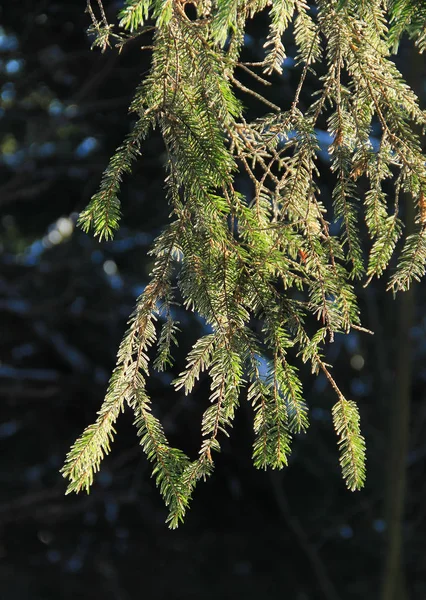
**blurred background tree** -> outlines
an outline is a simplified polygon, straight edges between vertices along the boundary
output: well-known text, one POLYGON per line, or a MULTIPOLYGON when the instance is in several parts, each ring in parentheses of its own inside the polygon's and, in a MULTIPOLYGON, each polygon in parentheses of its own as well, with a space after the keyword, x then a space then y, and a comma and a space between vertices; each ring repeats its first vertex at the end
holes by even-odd
MULTIPOLYGON (((137 85, 149 66, 149 53, 141 52, 138 40, 124 46, 123 53, 90 51, 91 40, 85 34, 90 21, 82 3, 33 1, 3 5, 0 10, 0 313, 0 387, 3 409, 0 431, 1 524, 0 567, 4 598, 40 600, 103 597, 107 600, 125 600, 143 592, 150 599, 261 597, 272 599, 286 596, 295 600, 378 598, 384 565, 401 565, 409 598, 423 600, 426 591, 424 502, 426 341, 425 286, 420 284, 412 295, 394 301, 379 282, 359 291, 364 324, 375 332, 374 337, 358 334, 338 337, 328 351, 340 379, 360 406, 368 451, 368 480, 363 492, 348 494, 341 479, 329 409, 335 399, 324 377, 312 378, 307 368, 303 376, 312 421, 309 435, 298 438, 287 470, 277 473, 255 472, 251 459, 251 415, 243 410, 237 415, 232 438, 224 441, 215 476, 197 491, 185 525, 175 532, 163 525, 166 513, 134 434, 130 413, 119 419, 117 440, 97 479, 90 496, 64 497, 65 484, 58 472, 70 444, 99 408, 125 325, 152 266, 147 250, 167 220, 169 208, 164 200, 164 151, 160 136, 153 135, 122 190, 123 225, 113 241, 100 243, 74 227, 78 213, 87 205, 115 148, 121 143, 131 124, 126 110, 137 85), (405 550, 387 561, 387 533, 394 526, 405 550), (407 478, 396 477, 396 460, 407 478), (388 426, 383 417, 398 417, 388 426), (398 494, 399 508, 390 501, 398 494), (409 436, 406 429, 411 404, 409 436)), ((199 425, 208 384, 202 382, 192 397, 176 394, 169 385, 170 376, 154 375, 148 387, 171 441, 193 455, 199 447, 199 425)), ((424 61, 405 38, 396 62, 425 104, 424 61)), ((283 108, 291 105, 300 72, 288 57, 281 76, 274 76, 273 100, 283 108)), ((245 42, 247 56, 259 61, 268 25, 262 14, 249 25, 245 42)), ((184 327, 194 335, 182 340, 174 375, 182 371, 184 355, 203 326, 195 317, 184 327)), ((309 107, 314 84, 308 81, 301 98, 301 108, 309 107)), ((250 119, 261 109, 253 98, 243 97, 250 119)), ((121 2, 103 3, 112 22, 121 2)), ((322 179, 322 193, 329 203, 331 183, 322 179)), ((286 43, 289 57, 295 55, 290 36, 286 43)))

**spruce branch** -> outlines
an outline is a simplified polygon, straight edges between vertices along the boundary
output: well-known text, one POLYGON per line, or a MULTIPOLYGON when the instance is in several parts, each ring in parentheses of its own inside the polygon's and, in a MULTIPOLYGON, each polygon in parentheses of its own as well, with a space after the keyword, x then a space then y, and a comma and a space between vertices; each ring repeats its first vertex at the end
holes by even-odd
MULTIPOLYGON (((425 209, 426 167, 417 128, 426 126, 426 115, 391 59, 404 32, 415 40, 421 52, 426 46, 424 5, 410 0, 391 1, 319 0, 309 4, 301 0, 217 0, 197 2, 197 20, 188 20, 182 3, 169 0, 126 0, 119 13, 118 49, 127 40, 153 30, 151 69, 136 91, 130 107, 139 120, 112 157, 97 191, 79 221, 85 231, 92 229, 99 239, 110 239, 118 227, 121 209, 119 195, 122 179, 130 171, 150 130, 158 125, 166 150, 166 193, 173 215, 151 250, 154 266, 149 283, 137 302, 118 352, 117 364, 95 423, 86 428, 69 452, 62 474, 69 479, 68 492, 89 489, 115 434, 115 421, 126 403, 133 412, 140 441, 169 512, 168 525, 175 527, 182 521, 197 483, 214 472, 213 453, 220 450, 222 435, 229 435, 234 415, 243 398, 252 404, 254 413, 253 464, 258 468, 283 468, 288 463, 293 435, 307 431, 308 412, 298 368, 299 361, 310 364, 313 374, 324 373, 338 398, 332 412, 340 453, 340 465, 348 489, 359 489, 365 481, 365 443, 360 428, 358 407, 340 391, 324 358, 329 341, 354 329, 363 332, 354 279, 364 277, 364 261, 367 265, 367 283, 386 272, 402 233, 399 198, 401 191, 418 206, 417 230, 406 238, 388 287, 395 292, 408 289, 412 281, 423 278, 426 266, 425 209), (145 385, 155 345, 154 369, 171 369, 179 329, 173 309, 180 295, 185 310, 196 313, 211 330, 200 335, 186 357, 186 367, 173 382, 175 389, 191 394, 202 375, 210 377, 210 403, 202 414, 200 451, 194 460, 169 445, 160 421, 154 416, 145 385), (283 36, 294 36, 299 82, 288 111, 269 99, 271 73, 281 74, 285 58, 283 36), (268 6, 270 19, 263 60, 251 63, 241 61, 246 22, 268 6), (331 197, 335 214, 328 214, 320 193, 324 165, 323 122, 331 139, 325 149, 334 181, 331 197), (268 112, 249 122, 238 96, 249 94, 268 112), (310 107, 304 111, 301 99, 307 82, 313 77, 319 88, 310 107), (242 69, 254 82, 266 86, 263 94, 240 82, 235 70, 242 69), (368 253, 360 236, 362 218, 372 242, 368 253), (241 193, 240 181, 248 182, 249 192, 241 193)), ((96 44, 104 51, 113 35, 99 0, 100 20, 88 3, 96 44)))

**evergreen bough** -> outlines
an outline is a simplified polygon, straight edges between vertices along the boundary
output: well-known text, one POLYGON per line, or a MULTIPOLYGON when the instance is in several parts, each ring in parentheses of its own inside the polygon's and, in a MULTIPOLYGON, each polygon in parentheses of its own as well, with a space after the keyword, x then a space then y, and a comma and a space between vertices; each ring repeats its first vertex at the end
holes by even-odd
POLYGON ((94 8, 88 3, 96 46, 122 45, 137 35, 153 35, 151 69, 136 92, 130 108, 138 121, 110 161, 98 190, 79 219, 84 231, 92 229, 99 239, 110 239, 120 224, 120 182, 139 155, 142 143, 152 128, 159 127, 167 153, 166 187, 172 217, 153 246, 154 266, 150 281, 138 301, 118 353, 118 360, 96 422, 88 427, 71 448, 62 473, 69 481, 68 492, 89 489, 114 436, 115 420, 127 404, 134 412, 137 432, 169 512, 168 522, 172 528, 182 521, 197 482, 213 473, 213 453, 219 451, 221 434, 228 435, 238 404, 245 394, 254 411, 253 461, 257 468, 281 468, 287 464, 293 435, 308 429, 308 412, 294 355, 311 365, 313 374, 324 373, 338 396, 332 414, 339 445, 342 473, 349 490, 362 488, 365 478, 365 448, 356 403, 345 398, 324 361, 324 345, 337 334, 362 329, 353 280, 383 276, 403 231, 398 200, 402 192, 417 205, 416 231, 408 236, 387 287, 396 293, 424 275, 426 259, 426 165, 416 131, 426 126, 426 115, 390 57, 406 31, 422 52, 426 46, 426 3, 415 0, 315 0, 194 0, 197 19, 188 19, 185 0, 127 0, 119 14, 120 33, 113 33, 99 0, 94 8), (210 375, 210 401, 202 420, 202 444, 196 461, 169 445, 160 421, 153 415, 145 384, 156 347, 155 369, 163 370, 172 364, 179 328, 172 316, 177 290, 186 309, 199 314, 212 330, 196 341, 187 358, 187 367, 173 383, 188 395, 204 371, 210 375), (281 38, 291 23, 302 75, 291 107, 285 111, 239 82, 237 69, 241 68, 262 82, 274 71, 280 75, 286 54, 281 38), (328 149, 335 180, 333 195, 334 216, 327 217, 319 192, 317 121, 325 115, 332 140, 328 149), (262 63, 240 63, 246 21, 266 9, 271 19, 262 63), (308 73, 314 73, 319 65, 323 72, 315 101, 302 113, 298 99, 308 73), (252 94, 266 106, 266 115, 251 122, 245 121, 242 103, 235 97, 235 89, 252 94), (363 216, 372 242, 367 262, 360 244, 359 220, 363 216), (235 185, 237 173, 246 173, 254 192, 244 196, 235 185), (380 124, 380 144, 371 142, 372 120, 380 124), (341 223, 341 232, 332 235, 328 218, 341 223), (390 181, 395 187, 393 199, 383 189, 390 181), (255 334, 250 325, 253 317, 262 325, 255 334), (319 326, 312 332, 312 315, 319 326), (362 177, 364 193, 357 182, 362 177))

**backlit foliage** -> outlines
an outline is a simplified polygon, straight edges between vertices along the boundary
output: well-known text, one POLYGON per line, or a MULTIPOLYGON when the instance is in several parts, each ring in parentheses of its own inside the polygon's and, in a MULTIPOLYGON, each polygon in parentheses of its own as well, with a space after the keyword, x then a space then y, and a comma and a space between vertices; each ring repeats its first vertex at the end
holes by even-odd
POLYGON ((154 28, 151 70, 139 86, 130 108, 138 122, 111 159, 98 190, 80 218, 81 226, 108 240, 120 224, 119 188, 123 175, 129 172, 152 128, 160 128, 168 158, 165 178, 171 218, 151 250, 155 263, 150 282, 139 299, 118 353, 118 361, 96 423, 87 428, 71 449, 63 469, 70 491, 88 490, 113 437, 115 420, 126 404, 134 411, 137 431, 170 514, 169 523, 173 528, 182 520, 197 481, 212 474, 214 454, 220 450, 221 436, 228 435, 239 403, 249 400, 254 410, 253 461, 257 468, 281 468, 287 464, 294 434, 307 431, 309 420, 297 360, 310 363, 313 374, 324 373, 338 396, 332 411, 343 476, 349 489, 359 489, 365 481, 365 450, 356 403, 345 398, 323 358, 325 345, 338 335, 362 328, 353 282, 383 276, 403 231, 400 215, 400 197, 410 198, 418 210, 416 231, 407 237, 388 285, 394 291, 405 290, 424 274, 426 257, 424 192, 426 185, 425 161, 416 131, 426 125, 426 116, 391 59, 405 30, 423 51, 426 14, 425 4, 406 0, 315 0, 196 0, 197 19, 187 18, 184 3, 174 0, 127 0, 119 15, 120 34, 113 34, 102 10, 99 22, 90 9, 98 45, 105 49, 110 43, 121 48, 126 40, 154 28), (204 319, 211 331, 197 340, 187 358, 187 366, 173 384, 189 395, 197 381, 208 373, 211 393, 201 424, 202 444, 195 460, 169 445, 161 425, 152 412, 145 385, 150 367, 162 370, 171 365, 180 327, 173 319, 172 304, 179 300, 204 319), (302 75, 291 106, 285 110, 238 82, 240 67, 259 80, 281 73, 286 54, 282 35, 291 25, 302 75), (246 21, 262 10, 269 11, 270 23, 263 61, 254 65, 240 62, 246 21), (330 164, 334 177, 333 214, 327 214, 319 192, 317 124, 320 118, 327 118, 330 164), (320 89, 309 108, 302 113, 298 99, 308 73, 313 74, 321 66, 320 89), (251 93, 265 106, 264 116, 248 123, 235 91, 251 93), (243 195, 236 185, 236 174, 243 172, 252 184, 252 195, 243 195), (360 246, 360 221, 364 219, 371 239, 370 249, 360 246), (380 128, 378 143, 372 141, 371 132, 374 121, 380 128), (330 223, 340 223, 340 233, 331 233, 330 223), (392 182, 395 194, 389 195, 383 189, 392 182), (254 319, 261 325, 254 331, 250 325, 254 319))

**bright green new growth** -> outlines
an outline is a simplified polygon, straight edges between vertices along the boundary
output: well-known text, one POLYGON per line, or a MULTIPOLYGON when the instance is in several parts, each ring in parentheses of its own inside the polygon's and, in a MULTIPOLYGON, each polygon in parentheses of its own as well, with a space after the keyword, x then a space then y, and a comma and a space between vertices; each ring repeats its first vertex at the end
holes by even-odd
POLYGON ((365 481, 365 450, 356 403, 346 400, 323 359, 323 346, 337 334, 361 328, 352 279, 381 277, 402 234, 398 200, 402 191, 418 205, 417 230, 408 236, 388 287, 395 291, 408 289, 412 280, 424 276, 426 260, 424 193, 426 182, 425 160, 414 127, 426 125, 426 117, 389 56, 406 30, 423 51, 426 7, 419 2, 372 0, 318 0, 310 5, 302 0, 197 0, 197 20, 189 21, 179 0, 127 0, 119 16, 124 34, 114 35, 101 9, 101 22, 91 13, 97 45, 105 49, 112 38, 120 48, 129 38, 154 28, 151 71, 137 91, 130 110, 139 116, 135 127, 110 161, 98 191, 80 217, 81 227, 109 240, 119 225, 120 207, 118 193, 123 174, 129 172, 151 127, 160 127, 168 157, 166 184, 173 217, 151 250, 156 262, 148 285, 138 301, 118 353, 118 361, 96 423, 89 426, 71 448, 62 473, 70 480, 68 491, 88 490, 113 437, 115 421, 126 403, 134 412, 137 431, 170 514, 168 520, 172 528, 182 521, 196 483, 213 472, 213 453, 220 450, 220 435, 228 435, 237 406, 246 397, 254 409, 253 461, 257 468, 281 468, 287 464, 293 435, 308 429, 308 412, 294 356, 311 365, 313 374, 324 373, 338 396, 332 418, 339 440, 341 469, 349 490, 359 489, 365 481), (210 403, 202 419, 202 444, 196 461, 169 445, 159 420, 152 414, 145 384, 152 358, 154 369, 163 370, 170 366, 179 331, 171 309, 177 288, 187 310, 199 313, 213 331, 197 340, 187 358, 187 367, 173 385, 189 394, 204 371, 211 377, 210 403), (302 75, 291 107, 286 112, 238 82, 238 70, 259 69, 254 75, 259 80, 274 71, 280 74, 285 56, 282 35, 292 21, 302 75), (317 153, 319 149, 315 127, 324 113, 333 140, 329 149, 335 181, 333 218, 341 222, 341 235, 332 235, 318 189, 317 153), (264 8, 270 11, 271 27, 265 46, 265 60, 254 67, 240 62, 245 22, 264 8), (314 73, 318 62, 326 66, 318 95, 305 114, 298 108, 300 92, 308 72, 314 73), (235 98, 235 88, 252 94, 266 105, 267 114, 249 124, 244 118, 242 104, 235 98), (358 224, 363 215, 373 243, 365 265, 358 224), (242 172, 252 181, 253 195, 245 198, 235 187, 235 174, 242 172), (381 124, 381 136, 378 148, 370 142, 373 117, 381 124), (390 199, 382 189, 387 179, 395 182, 395 197, 390 199), (261 333, 255 334, 248 324, 254 316, 261 324, 261 333), (361 195, 357 181, 361 176, 369 189, 361 195), (312 332, 312 315, 320 325, 312 332))

